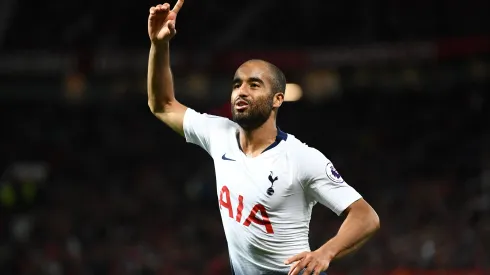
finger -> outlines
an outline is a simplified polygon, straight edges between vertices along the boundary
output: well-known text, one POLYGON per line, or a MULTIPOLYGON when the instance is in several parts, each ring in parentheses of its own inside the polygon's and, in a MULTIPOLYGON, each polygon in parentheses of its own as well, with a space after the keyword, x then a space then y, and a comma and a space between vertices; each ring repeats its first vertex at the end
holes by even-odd
POLYGON ((168 23, 168 28, 171 29, 175 29, 175 20, 169 20, 168 23))
POLYGON ((156 6, 155 12, 162 13, 167 13, 169 10, 169 5, 167 4, 168 5, 162 4, 164 5, 160 4, 156 6))
POLYGON ((319 268, 318 273, 319 273, 323 271, 326 271, 329 267, 329 262, 322 264, 320 269, 319 267, 318 270, 319 268))
MULTIPOLYGON (((292 275, 297 275, 310 263, 311 259, 305 258, 295 266, 295 268, 291 274, 292 275)), ((308 273, 302 273, 306 275, 308 273)))
POLYGON ((151 7, 149 11, 149 13, 153 15, 154 14, 155 14, 156 7, 155 9, 155 7, 151 7))
POLYGON ((304 258, 304 256, 309 252, 303 252, 301 253, 296 255, 288 259, 283 263, 286 264, 286 265, 296 261, 298 261, 304 258))
POLYGON ((297 266, 299 263, 300 262, 295 262, 290 268, 289 273, 288 271, 288 275, 292 274, 295 270, 297 266))
POLYGON ((320 269, 322 268, 316 267, 313 273, 311 274, 314 275, 320 275, 320 272, 324 271, 320 269))
POLYGON ((184 3, 184 0, 178 0, 173 9, 172 10, 173 12, 177 14, 180 10, 182 7, 184 3))
MULTIPOLYGON (((304 268, 300 268, 297 264, 294 269, 292 269, 288 275, 296 275, 300 274, 300 273, 303 269, 304 268)), ((301 273, 302 275, 306 275, 305 273, 301 273)))
POLYGON ((303 274, 306 275, 310 275, 314 273, 315 271, 316 273, 316 269, 319 269, 317 265, 314 261, 313 261, 309 263, 306 268, 303 274))
POLYGON ((288 274, 289 275, 295 275, 300 274, 298 273, 302 270, 298 268, 298 265, 294 265, 296 266, 292 269, 290 271, 288 274))
POLYGON ((168 23, 168 28, 170 32, 171 35, 175 35, 176 31, 175 26, 175 22, 174 20, 170 20, 168 23))

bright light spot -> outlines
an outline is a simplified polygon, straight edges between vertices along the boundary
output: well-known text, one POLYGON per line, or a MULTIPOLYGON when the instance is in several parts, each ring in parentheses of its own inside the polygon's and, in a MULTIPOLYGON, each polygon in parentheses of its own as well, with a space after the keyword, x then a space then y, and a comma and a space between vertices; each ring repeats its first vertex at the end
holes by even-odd
POLYGON ((283 99, 287 102, 297 101, 302 97, 303 93, 303 92, 301 88, 298 84, 291 83, 287 83, 286 86, 285 99, 283 99))

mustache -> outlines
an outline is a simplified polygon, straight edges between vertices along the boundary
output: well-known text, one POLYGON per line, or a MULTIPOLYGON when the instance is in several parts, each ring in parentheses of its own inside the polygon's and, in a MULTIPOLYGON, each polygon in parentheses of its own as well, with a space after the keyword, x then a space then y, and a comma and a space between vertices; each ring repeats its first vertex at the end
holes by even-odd
POLYGON ((250 101, 243 98, 237 98, 234 102, 235 105, 238 101, 243 101, 247 103, 249 105, 251 105, 251 102, 250 101))

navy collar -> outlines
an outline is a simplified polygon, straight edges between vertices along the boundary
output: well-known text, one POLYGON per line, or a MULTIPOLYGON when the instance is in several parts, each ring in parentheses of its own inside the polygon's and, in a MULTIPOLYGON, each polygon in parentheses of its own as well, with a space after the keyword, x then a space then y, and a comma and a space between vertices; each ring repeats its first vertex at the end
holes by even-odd
MULTIPOLYGON (((286 141, 288 136, 288 134, 280 130, 278 126, 277 129, 277 135, 275 141, 265 149, 262 153, 263 153, 277 146, 282 140, 286 141)), ((236 136, 239 149, 243 152, 242 148, 241 147, 239 136, 239 132, 237 132, 236 136)))

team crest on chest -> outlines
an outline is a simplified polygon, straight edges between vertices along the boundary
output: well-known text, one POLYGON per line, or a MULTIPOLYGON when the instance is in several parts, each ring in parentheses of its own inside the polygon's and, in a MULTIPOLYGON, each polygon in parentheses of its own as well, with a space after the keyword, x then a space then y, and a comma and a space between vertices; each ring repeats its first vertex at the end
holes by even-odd
POLYGON ((269 174, 268 178, 271 183, 271 186, 267 189, 267 193, 270 197, 271 196, 275 193, 274 192, 273 186, 274 182, 278 180, 278 178, 276 175, 274 178, 274 175, 272 171, 270 171, 270 176, 269 174))

